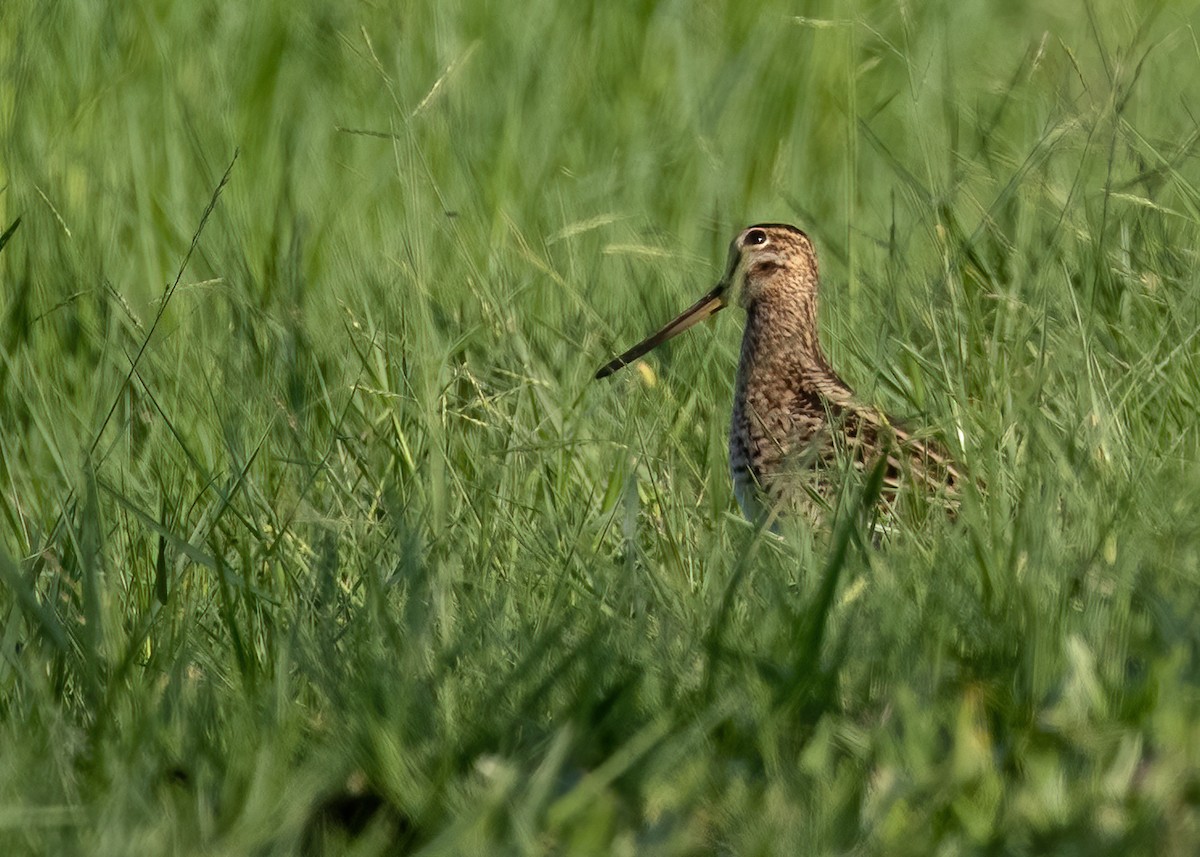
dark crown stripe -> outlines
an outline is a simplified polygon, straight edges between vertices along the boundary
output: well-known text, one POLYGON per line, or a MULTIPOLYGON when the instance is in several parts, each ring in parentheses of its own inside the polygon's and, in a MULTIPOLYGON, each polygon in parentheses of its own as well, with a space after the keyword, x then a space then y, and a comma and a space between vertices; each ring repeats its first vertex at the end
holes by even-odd
POLYGON ((787 231, 805 238, 808 238, 807 234, 795 226, 790 224, 784 223, 768 222, 770 223, 760 223, 754 224, 748 228, 752 229, 756 228, 763 229, 777 229, 787 231))

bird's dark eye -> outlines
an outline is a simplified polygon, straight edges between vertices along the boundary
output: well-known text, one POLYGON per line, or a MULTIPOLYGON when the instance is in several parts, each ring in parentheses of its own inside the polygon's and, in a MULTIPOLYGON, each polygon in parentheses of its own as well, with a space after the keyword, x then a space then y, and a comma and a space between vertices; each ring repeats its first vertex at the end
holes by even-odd
POLYGON ((765 231, 758 229, 753 229, 747 233, 744 243, 748 245, 761 245, 766 243, 767 237, 765 231))

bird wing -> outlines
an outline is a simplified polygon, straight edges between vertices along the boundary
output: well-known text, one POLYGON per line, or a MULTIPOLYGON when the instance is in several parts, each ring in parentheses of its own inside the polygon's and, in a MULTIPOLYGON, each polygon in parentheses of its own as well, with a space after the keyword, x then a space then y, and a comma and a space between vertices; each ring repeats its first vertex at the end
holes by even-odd
POLYGON ((893 493, 906 481, 919 483, 929 489, 954 489, 961 477, 953 460, 942 444, 932 437, 919 435, 881 411, 860 402, 849 386, 830 369, 817 383, 817 391, 824 401, 833 421, 841 424, 857 459, 861 458, 864 465, 886 454, 888 466, 884 479, 884 487, 893 493))

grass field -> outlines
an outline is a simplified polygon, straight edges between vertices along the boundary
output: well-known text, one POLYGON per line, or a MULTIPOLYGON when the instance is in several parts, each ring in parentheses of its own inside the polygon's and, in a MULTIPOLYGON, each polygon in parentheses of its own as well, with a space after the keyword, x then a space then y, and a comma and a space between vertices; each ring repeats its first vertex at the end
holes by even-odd
POLYGON ((1200 6, 1179 2, 715 2, 102 3, 5 0, 0 17, 0 445, 0 852, 7 854, 937 854, 1192 855, 1200 848, 1200 159, 1200 6), (711 287, 738 228, 764 219, 795 222, 812 234, 823 263, 822 339, 835 365, 869 402, 939 429, 983 492, 967 492, 958 520, 902 521, 883 547, 867 548, 850 526, 764 537, 736 513, 726 463, 726 433, 741 321, 733 309, 606 383, 591 382, 595 368, 711 287))

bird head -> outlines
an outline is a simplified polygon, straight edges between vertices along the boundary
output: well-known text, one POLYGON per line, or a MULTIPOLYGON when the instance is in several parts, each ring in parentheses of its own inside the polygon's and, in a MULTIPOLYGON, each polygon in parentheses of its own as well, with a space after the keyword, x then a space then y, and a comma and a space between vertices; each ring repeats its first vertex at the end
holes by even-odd
POLYGON ((732 303, 748 309, 761 300, 780 300, 802 303, 814 300, 817 287, 817 266, 815 252, 810 240, 801 230, 787 224, 765 223, 747 227, 731 242, 724 276, 711 291, 661 329, 602 367, 596 374, 596 378, 602 378, 612 374, 664 342, 674 337, 732 303))

